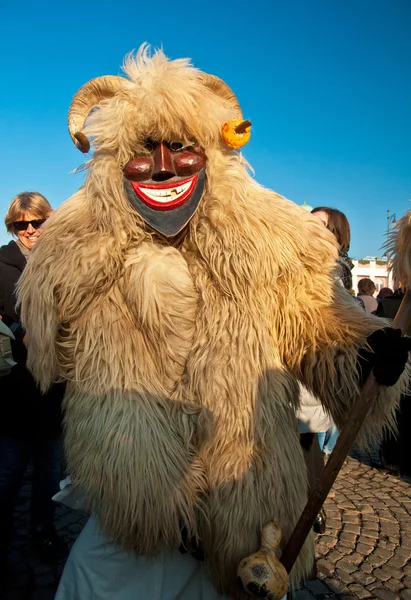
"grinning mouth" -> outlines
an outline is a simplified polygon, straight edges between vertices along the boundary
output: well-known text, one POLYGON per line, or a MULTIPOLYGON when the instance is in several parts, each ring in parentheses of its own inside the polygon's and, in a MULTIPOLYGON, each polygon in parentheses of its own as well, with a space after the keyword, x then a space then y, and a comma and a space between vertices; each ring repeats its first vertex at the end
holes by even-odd
POLYGON ((141 200, 147 205, 153 209, 166 211, 181 206, 190 196, 197 182, 198 175, 196 174, 188 178, 177 182, 158 184, 146 184, 130 181, 134 191, 141 200))

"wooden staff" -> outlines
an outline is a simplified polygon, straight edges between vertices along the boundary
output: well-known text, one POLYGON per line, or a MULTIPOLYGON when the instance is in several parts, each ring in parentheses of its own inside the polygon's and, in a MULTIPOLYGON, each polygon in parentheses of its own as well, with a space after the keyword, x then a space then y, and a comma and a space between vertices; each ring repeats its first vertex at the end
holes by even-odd
MULTIPOLYGON (((360 394, 356 400, 344 426, 339 436, 335 447, 324 469, 323 475, 311 495, 299 520, 282 554, 281 562, 289 574, 313 525, 316 517, 322 506, 348 454, 380 388, 372 372, 371 372, 365 382, 360 394)), ((399 328, 404 333, 408 328, 411 322, 411 291, 408 287, 399 310, 393 322, 393 328, 399 328)))
MULTIPOLYGON (((282 554, 280 568, 275 561, 275 549, 272 544, 265 543, 263 534, 262 549, 244 560, 239 564, 238 575, 244 590, 252 597, 269 600, 280 600, 286 581, 285 574, 290 572, 313 525, 316 517, 322 506, 338 474, 379 391, 380 387, 371 371, 354 405, 340 434, 335 447, 326 465, 321 479, 312 493, 298 522, 282 554)), ((387 256, 393 261, 395 278, 408 288, 392 326, 401 330, 404 335, 411 323, 411 210, 397 223, 396 230, 386 244, 387 256)), ((269 528, 276 528, 275 523, 269 523, 269 528)))
MULTIPOLYGON (((240 562, 238 570, 238 577, 244 591, 252 597, 269 600, 280 600, 287 589, 288 581, 287 575, 291 570, 322 506, 334 482, 379 391, 380 387, 371 371, 362 389, 337 440, 336 445, 326 465, 321 479, 312 493, 279 561, 275 551, 280 539, 281 533, 275 523, 271 522, 267 524, 263 531, 261 547, 259 551, 240 562)), ((407 290, 393 324, 393 328, 399 328, 404 333, 408 328, 411 322, 411 288, 407 290)))

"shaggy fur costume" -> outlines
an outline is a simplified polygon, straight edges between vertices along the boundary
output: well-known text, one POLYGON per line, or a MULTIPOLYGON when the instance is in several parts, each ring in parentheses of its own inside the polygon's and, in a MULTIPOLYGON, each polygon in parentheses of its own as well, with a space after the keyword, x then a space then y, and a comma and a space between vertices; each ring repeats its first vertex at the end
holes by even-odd
MULTIPOLYGON (((66 380, 66 442, 70 472, 86 494, 108 538, 126 549, 146 554, 180 546, 182 524, 203 546, 215 588, 238 598, 243 597, 236 584, 236 569, 240 560, 258 548, 263 525, 274 518, 287 541, 306 501, 306 474, 294 413, 298 400, 298 378, 316 394, 341 428, 358 390, 356 354, 371 332, 386 323, 363 313, 333 276, 337 257, 336 241, 317 218, 252 180, 242 155, 223 146, 220 135, 221 123, 237 117, 229 103, 204 84, 199 72, 185 60, 168 61, 161 50, 150 57, 146 48, 126 61, 124 88, 90 115, 85 133, 93 138, 95 152, 89 163, 85 186, 51 215, 20 283, 23 320, 29 334, 29 367, 45 391, 55 379, 66 380), (160 140, 196 138, 206 152, 207 188, 180 247, 167 246, 130 206, 124 191, 122 168, 133 156, 144 153, 143 142, 148 136, 160 140)), ((366 425, 372 434, 393 423, 396 402, 404 388, 405 375, 395 387, 381 390, 366 425)), ((312 539, 307 541, 291 574, 294 583, 310 571, 313 557, 312 539)))
POLYGON ((387 241, 386 248, 386 253, 393 267, 393 271, 394 281, 398 284, 400 283, 403 289, 410 288, 411 284, 411 257, 409 240, 411 239, 411 211, 408 211, 395 225, 387 241))

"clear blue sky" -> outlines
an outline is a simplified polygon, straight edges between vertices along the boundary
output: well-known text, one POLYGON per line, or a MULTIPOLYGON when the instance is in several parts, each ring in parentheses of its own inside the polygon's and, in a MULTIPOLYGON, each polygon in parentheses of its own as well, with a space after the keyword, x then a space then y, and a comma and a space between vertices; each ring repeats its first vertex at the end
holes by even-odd
MULTIPOLYGON (((37 190, 47 196, 55 208, 80 187, 84 174, 70 174, 84 159, 72 145, 66 127, 67 111, 72 96, 86 80, 100 75, 119 74, 124 55, 145 41, 163 48, 170 58, 191 57, 195 65, 226 80, 239 97, 245 116, 253 121, 252 139, 244 150, 258 181, 300 204, 334 206, 347 214, 352 228, 351 256, 379 255, 386 227, 387 208, 401 217, 411 205, 411 0, 303 0, 176 2, 89 2, 74 0, 70 2, 24 1, 16 3, 6 2, 1 11, 0 59, 2 87, 0 98, 0 212, 3 217, 12 196, 23 190, 37 190)), ((0 224, 0 243, 6 243, 9 238, 0 224)))

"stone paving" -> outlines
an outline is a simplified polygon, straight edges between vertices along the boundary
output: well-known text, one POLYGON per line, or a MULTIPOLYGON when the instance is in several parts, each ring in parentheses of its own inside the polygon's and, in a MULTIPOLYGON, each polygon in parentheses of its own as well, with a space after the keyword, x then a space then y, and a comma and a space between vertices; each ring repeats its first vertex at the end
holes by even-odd
POLYGON ((318 579, 306 583, 304 587, 293 595, 294 600, 358 599, 411 600, 411 480, 393 476, 381 470, 377 451, 373 449, 366 453, 355 448, 345 463, 325 503, 327 518, 327 528, 325 534, 316 536, 316 549, 318 579))
POLYGON ((384 600, 411 599, 411 484, 348 458, 326 502, 327 528, 325 534, 317 537, 316 549, 318 573, 324 583, 355 599, 380 598, 384 600))
MULTIPOLYGON (((305 586, 288 597, 294 600, 343 600, 354 599, 411 600, 411 481, 401 480, 374 467, 379 466, 378 455, 371 452, 367 454, 353 451, 345 463, 325 504, 327 516, 327 529, 324 535, 317 536, 316 548, 318 572, 318 578, 307 582, 305 586)), ((30 484, 29 478, 22 490, 15 514, 15 532, 9 557, 8 582, 4 600, 52 600, 64 565, 51 565, 43 563, 33 551, 28 540, 30 484)), ((58 505, 57 511, 56 528, 71 547, 87 519, 87 515, 58 505)))

